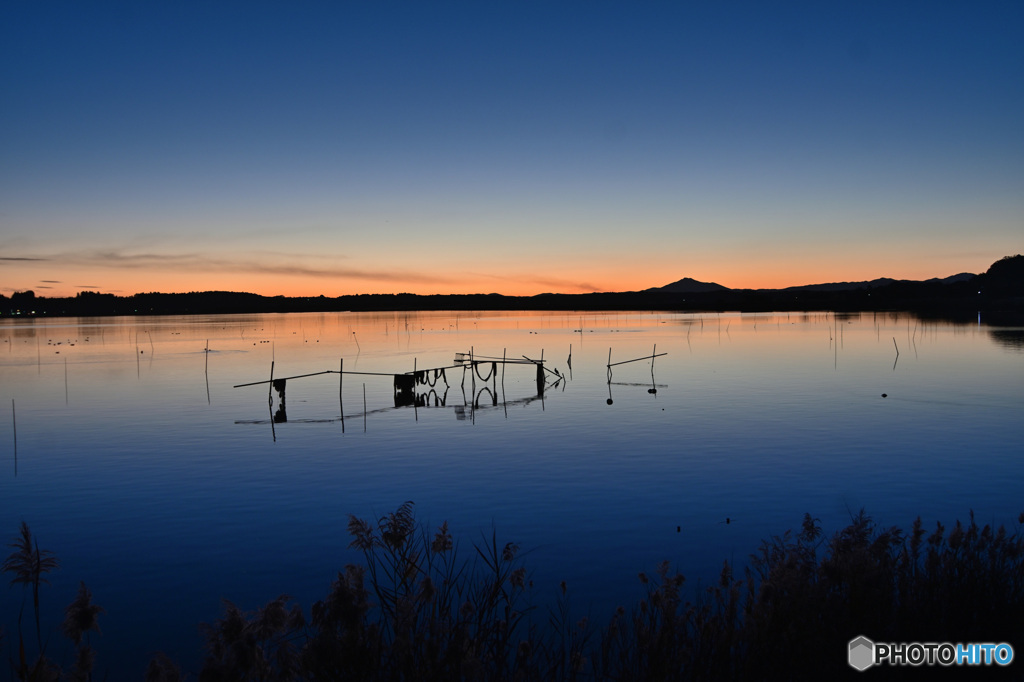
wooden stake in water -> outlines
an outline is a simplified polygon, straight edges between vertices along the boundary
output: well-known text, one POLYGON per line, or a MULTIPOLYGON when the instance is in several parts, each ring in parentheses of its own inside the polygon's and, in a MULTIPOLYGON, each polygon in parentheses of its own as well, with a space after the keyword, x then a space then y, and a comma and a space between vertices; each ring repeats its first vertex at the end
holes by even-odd
POLYGON ((364 434, 366 431, 366 425, 367 419, 366 412, 367 414, 366 405, 366 396, 365 383, 363 383, 363 391, 364 413, 364 434))
POLYGON ((274 371, 274 365, 276 361, 272 360, 270 372, 270 379, 268 383, 268 404, 272 404, 273 375, 274 371))
POLYGON ((66 401, 66 406, 69 401, 68 380, 67 363, 67 359, 65 356, 65 365, 64 370, 66 401))
POLYGON ((15 476, 17 475, 17 448, 16 425, 15 400, 12 397, 12 419, 14 442, 14 454, 15 476))
POLYGON ((345 432, 343 402, 343 378, 344 374, 343 369, 343 358, 341 358, 339 368, 339 408, 343 434, 345 432))
POLYGON ((209 385, 208 368, 208 361, 210 349, 209 346, 209 339, 207 339, 205 350, 205 358, 204 375, 205 379, 206 389, 208 400, 208 405, 211 404, 211 398, 209 385))

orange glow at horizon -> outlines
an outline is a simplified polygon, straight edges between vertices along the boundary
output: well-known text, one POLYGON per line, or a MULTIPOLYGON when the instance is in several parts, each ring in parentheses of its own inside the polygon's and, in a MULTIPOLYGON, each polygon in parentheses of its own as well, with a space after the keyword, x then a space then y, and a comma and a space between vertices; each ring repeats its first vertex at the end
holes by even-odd
POLYGON ((38 279, 34 276, 8 277, 0 285, 5 294, 32 289, 38 297, 72 297, 82 290, 126 296, 138 293, 181 293, 197 291, 226 291, 252 293, 264 296, 307 297, 324 296, 330 298, 347 295, 408 293, 422 295, 467 294, 499 294, 511 296, 532 296, 544 293, 582 294, 594 292, 638 291, 667 285, 687 277, 705 283, 713 282, 731 289, 774 289, 827 282, 866 281, 881 277, 900 279, 925 279, 956 274, 955 269, 947 272, 921 266, 899 268, 894 263, 836 265, 811 264, 796 268, 792 263, 773 264, 756 268, 743 263, 732 263, 628 268, 602 271, 579 266, 572 272, 561 272, 549 277, 546 273, 493 273, 489 276, 461 273, 448 277, 438 276, 434 282, 428 277, 412 278, 405 283, 399 274, 387 281, 370 277, 359 279, 230 272, 212 273, 91 269, 60 274, 60 281, 38 279))
POLYGON ((180 253, 155 249, 142 253, 112 250, 89 253, 36 251, 33 258, 9 258, 0 263, 0 293, 30 290, 43 297, 66 297, 89 291, 128 296, 139 293, 180 293, 206 291, 246 292, 265 296, 305 297, 411 293, 416 295, 483 294, 530 296, 547 293, 572 294, 639 291, 666 286, 685 278, 733 289, 773 289, 836 282, 870 281, 879 278, 918 280, 946 277, 964 272, 981 273, 1001 257, 1013 254, 999 248, 908 254, 907 248, 881 250, 869 244, 838 246, 829 252, 806 245, 762 247, 753 245, 734 250, 719 246, 686 249, 676 241, 659 248, 628 249, 582 248, 563 256, 561 248, 543 248, 518 254, 512 249, 452 250, 448 247, 416 251, 416 258, 402 251, 392 254, 370 249, 359 257, 336 257, 326 248, 319 254, 311 247, 298 252, 262 250, 245 252, 216 249, 199 253, 180 253))

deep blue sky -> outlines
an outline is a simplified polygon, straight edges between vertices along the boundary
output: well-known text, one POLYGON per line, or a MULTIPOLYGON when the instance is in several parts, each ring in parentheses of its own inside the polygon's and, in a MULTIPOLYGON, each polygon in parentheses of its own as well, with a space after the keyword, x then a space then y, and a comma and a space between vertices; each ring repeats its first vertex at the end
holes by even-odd
POLYGON ((64 3, 7 1, 0 9, 0 292, 31 288, 46 296, 91 289, 122 292, 227 289, 296 295, 402 291, 527 293, 641 289, 689 276, 734 287, 769 287, 886 276, 920 278, 983 270, 1001 256, 1024 252, 1024 3, 524 3, 64 3))

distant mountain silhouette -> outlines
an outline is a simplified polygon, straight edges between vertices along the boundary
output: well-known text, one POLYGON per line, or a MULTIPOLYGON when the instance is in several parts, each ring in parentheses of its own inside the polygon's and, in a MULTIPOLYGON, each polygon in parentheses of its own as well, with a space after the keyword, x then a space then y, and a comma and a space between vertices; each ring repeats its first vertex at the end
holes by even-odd
MULTIPOLYGON (((917 280, 898 280, 884 277, 868 281, 823 283, 793 286, 780 289, 762 289, 754 291, 774 291, 795 292, 804 291, 827 292, 850 291, 883 287, 897 283, 917 283, 917 280)), ((748 291, 742 289, 734 290, 719 284, 711 282, 702 282, 688 277, 666 285, 642 290, 641 293, 697 293, 739 291, 748 291)), ((967 272, 944 278, 931 278, 920 282, 930 284, 951 284, 967 281, 978 276, 967 272)))
POLYGON ((642 293, 702 293, 718 291, 727 291, 728 288, 716 283, 706 283, 687 277, 672 283, 661 287, 645 289, 642 293))
MULTIPOLYGON (((795 286, 783 289, 783 291, 848 291, 886 286, 900 282, 918 282, 918 280, 898 280, 884 277, 868 281, 827 283, 795 286)), ((931 278, 927 280, 920 281, 929 284, 952 284, 970 280, 978 275, 970 273, 959 273, 959 274, 944 278, 931 278)))

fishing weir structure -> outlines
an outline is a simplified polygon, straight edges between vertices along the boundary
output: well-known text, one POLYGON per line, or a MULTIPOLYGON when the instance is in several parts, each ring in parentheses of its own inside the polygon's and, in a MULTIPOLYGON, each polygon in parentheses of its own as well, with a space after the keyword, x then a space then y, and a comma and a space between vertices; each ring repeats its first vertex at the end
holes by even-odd
MULTIPOLYGON (((268 384, 268 404, 271 409, 272 423, 287 422, 286 399, 287 381, 310 377, 335 374, 339 375, 339 405, 341 409, 341 421, 344 429, 343 387, 345 376, 366 376, 389 377, 393 382, 394 407, 442 407, 446 405, 447 391, 450 387, 448 372, 462 370, 461 385, 464 395, 467 372, 471 380, 473 399, 470 405, 473 409, 480 407, 480 400, 484 393, 489 393, 492 407, 498 404, 498 376, 500 367, 502 388, 506 366, 525 365, 535 367, 536 394, 528 400, 542 399, 550 376, 554 385, 566 378, 556 370, 546 368, 542 350, 541 359, 533 359, 524 355, 519 358, 477 356, 472 349, 468 353, 457 352, 451 365, 421 369, 416 367, 410 372, 393 373, 344 370, 344 358, 340 359, 339 370, 329 370, 285 377, 274 377, 274 364, 272 360, 269 379, 235 385, 234 389, 268 384), (273 410, 273 392, 279 395, 278 410, 273 410), (478 393, 476 386, 477 379, 485 385, 478 393)), ((366 412, 364 383, 364 421, 366 412)))

